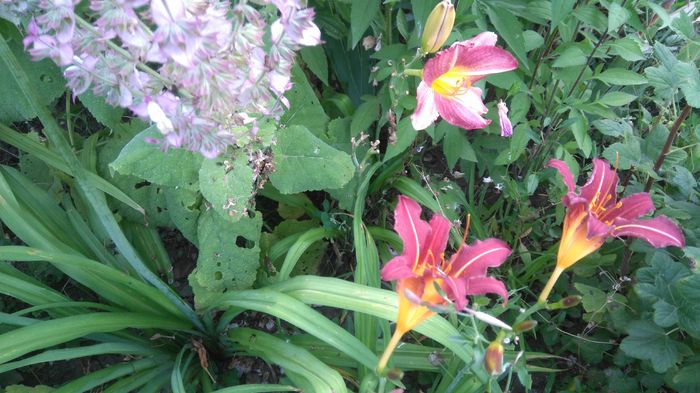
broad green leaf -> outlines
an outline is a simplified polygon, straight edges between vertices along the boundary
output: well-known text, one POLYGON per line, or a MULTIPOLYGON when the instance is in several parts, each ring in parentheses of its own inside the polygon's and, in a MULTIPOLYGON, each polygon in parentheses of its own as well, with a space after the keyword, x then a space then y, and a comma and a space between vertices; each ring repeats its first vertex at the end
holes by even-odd
POLYGON ((270 175, 270 180, 279 191, 285 194, 292 194, 310 190, 333 189, 340 188, 350 181, 354 174, 354 166, 349 155, 330 146, 315 136, 306 128, 302 126, 293 126, 280 131, 277 143, 273 148, 276 171, 270 175))
POLYGON ((700 338, 700 274, 696 273, 681 279, 676 284, 676 291, 673 292, 677 295, 675 298, 679 304, 678 315, 678 322, 680 327, 696 338, 700 338))
POLYGON ((616 2, 611 2, 608 8, 608 31, 611 33, 615 33, 619 27, 620 27, 629 20, 630 14, 628 10, 622 5, 616 2))
POLYGON ((417 135, 417 131, 414 130, 409 117, 405 117, 399 121, 396 131, 396 141, 390 141, 382 161, 386 162, 392 158, 397 156, 400 154, 412 145, 417 135))
POLYGON ((378 120, 380 105, 379 99, 375 97, 369 97, 356 109, 353 115, 350 127, 350 136, 356 136, 363 132, 366 134, 372 134, 371 130, 369 129, 370 125, 378 120))
MULTIPOLYGON (((99 122, 110 129, 117 130, 122 129, 122 118, 125 112, 124 108, 114 107, 106 103, 104 98, 95 96, 91 91, 86 91, 78 97, 81 103, 89 110, 91 115, 99 122)), ((142 129, 146 128, 145 124, 142 129)))
MULTIPOLYGON (((270 363, 282 367, 293 382, 303 391, 323 393, 340 393, 347 392, 343 378, 338 372, 323 363, 306 350, 292 344, 287 341, 257 330, 246 328, 232 329, 228 338, 238 347, 243 348, 245 352, 261 357, 270 363)), ((262 388, 240 390, 246 387, 238 389, 223 389, 216 392, 225 393, 256 392, 268 392, 273 391, 262 388)), ((288 388, 276 391, 289 391, 288 388)))
POLYGON ((660 299, 673 303, 673 298, 670 291, 677 281, 691 274, 690 270, 682 264, 671 260, 660 252, 656 252, 652 258, 652 262, 651 266, 639 269, 636 274, 638 282, 634 288, 636 293, 642 298, 651 302, 654 302, 660 299))
POLYGON ((491 22, 492 22, 500 36, 504 39, 507 44, 506 48, 513 52, 519 63, 519 67, 529 71, 529 64, 525 47, 525 43, 523 35, 523 27, 519 21, 507 8, 494 6, 486 2, 487 8, 487 13, 491 22))
POLYGON ((473 162, 477 162, 475 153, 463 129, 452 125, 444 121, 443 121, 435 128, 444 128, 444 136, 443 149, 447 163, 448 168, 450 169, 454 168, 460 158, 473 162))
POLYGON ((579 45, 574 44, 562 49, 557 49, 558 56, 554 62, 552 63, 552 67, 563 68, 568 67, 581 66, 587 63, 587 57, 585 52, 581 49, 579 45))
POLYGON ((622 340, 620 347, 624 353, 631 357, 650 361, 655 371, 659 373, 663 373, 676 364, 680 359, 678 344, 668 336, 664 330, 650 321, 644 320, 630 322, 627 328, 630 335, 622 340))
POLYGON ((324 133, 329 119, 319 101, 304 72, 297 64, 292 67, 291 80, 293 84, 291 89, 285 93, 285 97, 289 100, 289 107, 284 113, 280 120, 280 124, 290 128, 294 125, 300 125, 305 127, 315 135, 319 136, 324 133))
POLYGON ((577 0, 562 0, 558 1, 554 0, 556 1, 551 1, 551 26, 550 30, 552 30, 560 24, 564 20, 570 15, 577 0))
POLYGON ((302 59, 306 65, 325 85, 329 85, 328 78, 328 62, 322 45, 316 45, 318 46, 305 47, 300 50, 300 54, 302 59))
POLYGON ((544 38, 540 34, 535 31, 531 30, 527 30, 523 32, 525 51, 529 52, 535 49, 539 48, 544 45, 544 38))
POLYGON ((588 132, 588 122, 584 115, 578 114, 580 115, 572 115, 571 118, 576 120, 571 124, 571 129, 574 135, 577 144, 579 148, 585 157, 589 157, 591 153, 593 145, 592 141, 588 132))
MULTIPOLYGON (((65 82, 60 69, 50 59, 45 59, 38 62, 33 61, 24 49, 19 29, 7 21, 0 19, 0 32, 5 36, 12 51, 23 69, 27 71, 30 83, 41 92, 39 105, 48 106, 65 92, 65 82)), ((11 123, 35 118, 36 114, 31 108, 4 62, 0 62, 0 111, 0 122, 11 123)))
POLYGON ((624 120, 619 120, 601 119, 593 122, 592 125, 597 129, 604 135, 614 137, 619 137, 633 132, 632 126, 628 122, 624 120))
POLYGON ((175 187, 195 188, 198 184, 198 173, 203 158, 200 154, 180 149, 170 149, 164 152, 157 144, 148 143, 145 139, 150 138, 159 139, 163 137, 154 125, 139 133, 129 142, 124 146, 116 160, 109 165, 110 169, 122 174, 135 176, 156 184, 175 187))
POLYGON ((353 0, 351 6, 351 16, 350 20, 351 24, 351 34, 350 45, 353 49, 363 36, 373 19, 374 19, 380 8, 381 0, 353 0))
POLYGON ((695 108, 700 108, 700 73, 698 70, 697 66, 691 63, 679 63, 675 68, 678 78, 684 82, 679 85, 685 97, 687 104, 695 108))
POLYGON ((615 85, 629 86, 630 85, 640 85, 648 82, 645 77, 636 73, 635 72, 620 68, 608 68, 608 69, 593 77, 608 84, 615 85))
POLYGON ((586 25, 589 25, 598 32, 602 33, 606 30, 608 25, 607 21, 607 17, 594 5, 585 4, 579 6, 574 10, 573 14, 578 20, 586 25))
POLYGON ((189 277, 189 281, 195 295, 195 302, 198 308, 205 307, 224 293, 231 290, 240 290, 250 288, 255 280, 257 270, 259 266, 260 240, 260 232, 262 225, 262 215, 256 212, 254 217, 241 217, 236 223, 225 219, 219 214, 210 209, 202 213, 198 221, 198 230, 197 234, 199 250, 196 267, 189 277))
POLYGON ((196 191, 184 188, 165 188, 165 196, 167 211, 170 218, 175 226, 183 235, 186 238, 195 245, 198 245, 197 234, 197 221, 200 214, 199 204, 201 203, 201 195, 196 191))
POLYGON ((674 304, 670 304, 663 300, 659 300, 653 305, 654 311, 654 315, 653 319, 656 324, 661 327, 667 328, 672 326, 678 322, 678 309, 674 304))
POLYGON ((199 172, 199 187, 202 194, 212 206, 212 209, 225 218, 235 221, 244 216, 248 209, 253 190, 253 171, 248 162, 248 156, 244 151, 238 150, 233 157, 223 155, 215 159, 204 159, 199 172))
POLYGON ((129 328, 142 329, 185 330, 190 328, 189 323, 184 322, 169 318, 133 313, 93 313, 84 315, 79 315, 39 322, 28 326, 22 327, 0 335, 0 364, 13 360, 32 351, 47 348, 96 333, 114 332, 129 328))
POLYGON ((609 106, 623 106, 628 104, 638 98, 637 96, 631 94, 618 91, 614 91, 606 94, 597 101, 598 103, 609 106))
POLYGON ((641 47, 638 41, 631 37, 626 37, 619 39, 615 40, 609 43, 609 47, 611 48, 611 53, 617 55, 630 62, 644 60, 646 59, 642 52, 641 47))

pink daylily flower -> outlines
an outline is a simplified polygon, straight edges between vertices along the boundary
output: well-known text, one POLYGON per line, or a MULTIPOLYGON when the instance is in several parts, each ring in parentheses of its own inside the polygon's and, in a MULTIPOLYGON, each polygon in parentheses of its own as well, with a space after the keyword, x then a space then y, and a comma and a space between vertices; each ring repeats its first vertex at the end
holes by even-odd
POLYGON ((618 177, 616 171, 610 168, 609 163, 602 159, 593 159, 593 173, 587 183, 576 193, 573 175, 565 162, 558 160, 550 160, 546 166, 556 169, 561 175, 568 190, 562 201, 567 211, 564 221, 562 236, 558 252, 555 270, 540 297, 540 302, 544 302, 559 276, 564 270, 600 248, 607 239, 612 237, 629 236, 640 238, 656 248, 670 246, 683 247, 685 243, 683 234, 679 227, 667 217, 661 216, 649 219, 638 219, 654 210, 654 205, 648 193, 644 192, 633 194, 617 201, 617 191, 618 177))
POLYGON ((444 259, 451 224, 445 217, 435 214, 428 223, 420 218, 421 208, 416 202, 406 196, 399 196, 399 200, 395 213, 395 229, 403 241, 404 247, 402 254, 391 259, 383 268, 381 272, 382 279, 388 281, 398 280, 399 314, 397 321, 397 330, 406 333, 435 312, 428 307, 445 305, 449 302, 435 289, 438 285, 459 312, 467 306, 467 295, 494 293, 499 295, 507 301, 507 291, 504 284, 499 280, 486 276, 487 268, 500 266, 510 254, 511 250, 505 242, 494 238, 478 241, 471 245, 463 244, 449 260, 444 259))
POLYGON ((456 43, 449 48, 440 52, 433 58, 427 61, 423 69, 422 80, 417 89, 417 107, 411 118, 414 129, 419 130, 427 128, 440 116, 449 123, 467 130, 480 129, 490 124, 490 120, 481 117, 488 111, 481 100, 482 90, 471 85, 477 81, 491 74, 509 71, 518 68, 517 60, 505 50, 495 47, 497 35, 491 32, 484 32, 469 40, 456 43))
POLYGON ((394 333, 378 363, 377 370, 382 373, 393 351, 404 334, 435 314, 435 309, 452 302, 458 311, 464 310, 467 305, 466 296, 490 293, 498 294, 507 302, 508 292, 503 282, 486 275, 487 268, 500 266, 512 252, 507 244, 501 240, 492 238, 476 242, 472 245, 463 244, 449 260, 445 260, 445 251, 449 237, 450 221, 444 217, 435 213, 429 223, 420 218, 421 208, 414 200, 404 196, 400 196, 394 215, 395 219, 394 228, 403 242, 403 253, 391 259, 383 268, 381 272, 382 279, 388 281, 398 280, 397 289, 399 300, 399 307, 396 327, 394 333))

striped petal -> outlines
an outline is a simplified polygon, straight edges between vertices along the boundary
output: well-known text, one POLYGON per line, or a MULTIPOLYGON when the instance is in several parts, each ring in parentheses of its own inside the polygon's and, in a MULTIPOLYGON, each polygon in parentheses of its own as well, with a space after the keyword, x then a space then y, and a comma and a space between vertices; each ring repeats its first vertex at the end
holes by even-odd
POLYGON ((607 211, 601 215, 601 219, 605 220, 617 218, 631 219, 635 219, 654 211, 654 205, 648 193, 644 192, 636 193, 624 198, 617 204, 615 208, 607 211))
POLYGON ((605 208, 615 205, 616 200, 618 177, 615 171, 611 169, 609 163, 602 159, 597 158, 593 160, 593 171, 587 183, 580 189, 580 195, 589 201, 593 201, 596 197, 596 204, 602 204, 605 208))
POLYGON ((382 280, 387 281, 391 281, 405 278, 414 277, 415 275, 411 268, 411 264, 409 262, 405 257, 401 256, 396 256, 389 261, 381 270, 381 276, 382 280))
POLYGON ((481 129, 487 126, 491 121, 482 117, 487 111, 481 99, 481 89, 472 87, 464 93, 450 98, 444 97, 436 94, 435 99, 437 110, 444 120, 451 124, 462 128, 466 130, 481 129))
POLYGON ((500 266, 511 253, 510 249, 504 241, 493 238, 481 241, 477 240, 473 245, 463 245, 455 255, 451 258, 448 274, 454 277, 467 277, 485 276, 487 268, 500 266))
POLYGON ((424 82, 421 81, 417 89, 417 108, 411 116, 412 127, 416 130, 422 130, 427 128, 436 121, 439 115, 435 100, 436 93, 424 82))
POLYGON ((569 193, 575 192, 575 184, 574 180, 573 175, 568 166, 564 161, 555 159, 551 159, 544 167, 550 168, 554 168, 559 172, 562 177, 564 182, 567 187, 569 193))
POLYGON ((628 220, 620 218, 616 219, 612 234, 616 236, 631 236, 639 238, 647 242, 654 247, 658 248, 669 246, 684 247, 685 241, 683 234, 679 227, 666 216, 660 216, 647 220, 628 220))
POLYGON ((398 198, 398 203, 394 213, 395 219, 394 228, 402 240, 403 244, 403 252, 401 256, 405 258, 405 262, 410 268, 418 263, 421 252, 421 247, 425 242, 429 235, 431 230, 429 224, 420 218, 421 208, 418 203, 405 196, 401 195, 398 198))
POLYGON ((517 69, 518 63, 516 59, 507 51, 493 46, 477 46, 472 48, 458 51, 455 66, 457 69, 462 70, 470 82, 473 83, 487 76, 492 74, 505 72, 517 69))

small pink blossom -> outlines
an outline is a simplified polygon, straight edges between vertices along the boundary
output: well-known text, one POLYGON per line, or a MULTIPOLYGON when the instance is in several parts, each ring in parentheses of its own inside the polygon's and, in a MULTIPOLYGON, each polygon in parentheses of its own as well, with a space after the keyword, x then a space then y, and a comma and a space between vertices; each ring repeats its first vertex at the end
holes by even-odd
POLYGON ((498 109, 498 113, 500 126, 501 130, 501 137, 509 137, 513 135, 513 130, 511 122, 508 116, 508 109, 504 101, 500 101, 497 105, 498 109))

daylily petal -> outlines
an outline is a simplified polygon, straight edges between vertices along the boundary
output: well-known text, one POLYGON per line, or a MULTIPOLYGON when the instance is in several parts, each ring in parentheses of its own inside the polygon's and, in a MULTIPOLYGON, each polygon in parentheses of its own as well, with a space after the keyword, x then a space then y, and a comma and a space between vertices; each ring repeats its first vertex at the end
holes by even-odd
POLYGON ((601 219, 606 220, 617 218, 631 219, 635 219, 655 210, 654 205, 648 193, 644 192, 640 192, 624 198, 617 204, 615 208, 610 209, 601 215, 601 219))
POLYGON ((438 261, 444 252, 449 238, 449 233, 451 225, 450 221, 441 215, 435 214, 432 217, 429 223, 431 229, 431 233, 425 247, 426 255, 428 250, 431 252, 434 261, 438 261))
POLYGON ((400 195, 398 198, 398 203, 395 212, 395 220, 394 229, 399 235, 403 242, 403 251, 402 255, 411 268, 417 262, 420 255, 420 248, 429 235, 431 230, 429 224, 420 218, 421 208, 416 202, 407 197, 400 195))
POLYGON ((455 66, 457 59, 457 55, 460 50, 460 46, 451 46, 451 47, 437 53, 434 57, 427 61, 423 69, 423 81, 429 86, 439 77, 443 74, 448 72, 455 66))
POLYGON ((468 303, 466 288, 466 278, 458 278, 447 276, 443 281, 448 285, 444 289, 449 298, 453 300, 456 311, 462 311, 467 307, 468 303))
POLYGON ((449 98, 443 97, 439 95, 435 95, 435 100, 438 111, 445 121, 451 124, 462 128, 466 130, 479 129, 486 127, 492 121, 481 116, 488 111, 481 100, 481 90, 477 88, 470 88, 465 93, 449 98))
POLYGON ((505 242, 499 239, 492 238, 481 241, 477 240, 473 245, 465 245, 451 258, 448 275, 455 277, 485 276, 487 268, 500 266, 510 254, 511 250, 505 242))
POLYGON ((518 62, 511 54, 503 49, 492 46, 478 46, 473 48, 458 51, 455 65, 458 69, 462 70, 472 84, 490 74, 499 73, 513 70, 518 67, 518 62))
POLYGON ((628 220, 620 218, 616 220, 612 234, 616 236, 631 236, 639 238, 647 242, 656 248, 665 247, 671 245, 678 247, 684 247, 685 241, 683 234, 679 227, 666 216, 660 216, 647 220, 628 220))
POLYGON ((556 169, 561 175, 566 186, 567 186, 568 192, 573 193, 575 190, 575 184, 573 176, 567 164, 563 161, 555 159, 551 159, 544 167, 552 168, 556 169))
POLYGON ((497 105, 498 109, 498 113, 500 126, 501 130, 501 137, 508 137, 512 136, 513 132, 512 124, 507 114, 508 113, 508 109, 506 105, 502 100, 497 105))
POLYGON ((503 282, 491 277, 474 277, 466 280, 466 295, 481 295, 489 293, 500 295, 504 300, 504 304, 507 304, 508 300, 508 292, 503 282))
POLYGON ((389 261, 381 270, 381 279, 387 281, 391 281, 415 276, 414 272, 412 271, 410 262, 402 256, 396 256, 389 261))
POLYGON ((425 129, 435 122, 439 115, 435 100, 435 93, 426 82, 421 81, 417 89, 417 108, 411 116, 412 127, 417 131, 425 129))
POLYGON ((593 160, 593 171, 587 183, 580 189, 580 195, 592 203, 596 197, 595 205, 601 205, 606 208, 616 203, 616 189, 618 181, 618 177, 615 171, 611 169, 609 163, 605 160, 597 158, 593 160))
POLYGON ((595 215, 589 213, 587 220, 587 238, 590 239, 601 236, 607 236, 612 228, 612 227, 606 224, 602 221, 598 219, 595 215))
POLYGON ((480 46, 495 46, 498 37, 495 33, 487 31, 479 34, 468 40, 454 43, 453 46, 460 46, 466 49, 469 49, 480 46))

